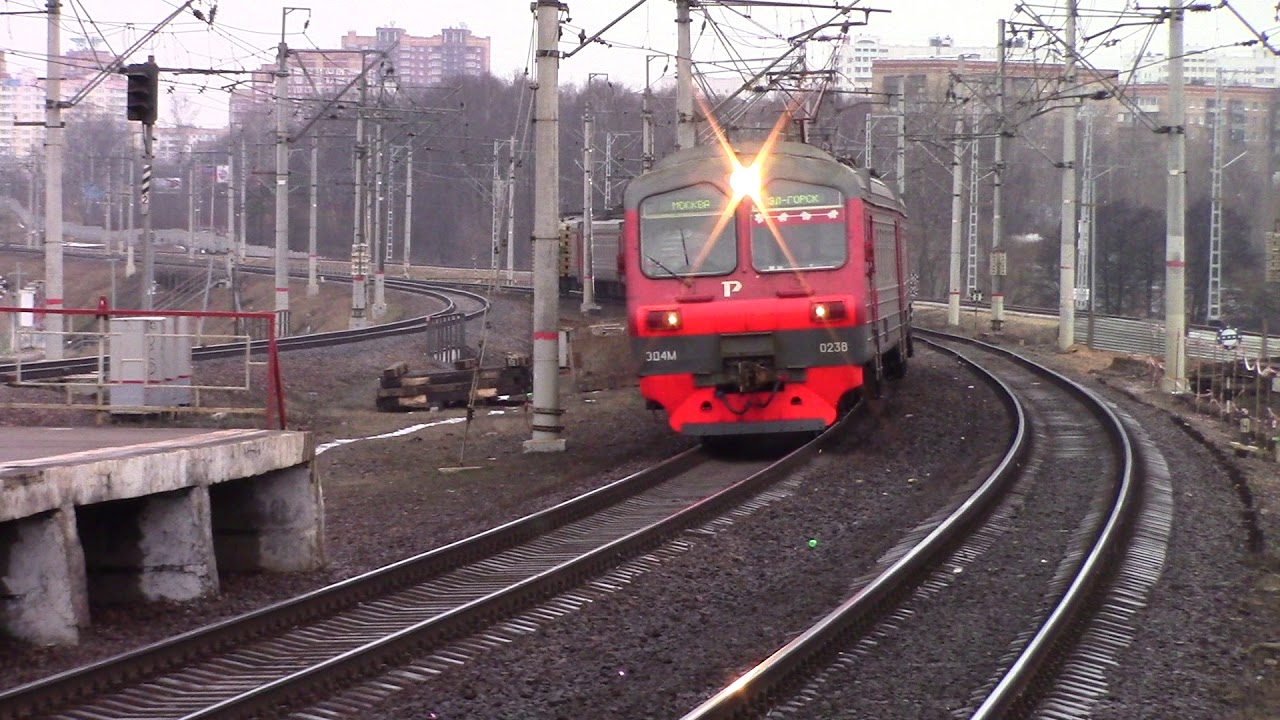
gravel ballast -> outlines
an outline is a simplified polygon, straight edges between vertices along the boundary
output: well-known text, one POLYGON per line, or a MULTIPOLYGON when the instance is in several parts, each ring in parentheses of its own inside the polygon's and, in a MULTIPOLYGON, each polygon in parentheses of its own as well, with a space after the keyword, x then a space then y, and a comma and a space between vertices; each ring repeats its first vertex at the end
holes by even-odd
MULTIPOLYGON (((979 404, 982 389, 952 363, 922 351, 868 442, 832 448, 803 470, 792 494, 709 534, 689 534, 690 550, 584 608, 378 708, 370 717, 502 718, 673 717, 689 709, 832 608, 855 577, 916 523, 951 501, 959 484, 993 459, 981 450, 1001 436, 979 404)), ((523 455, 519 444, 529 436, 529 418, 520 407, 479 413, 469 429, 460 424, 434 426, 398 438, 350 443, 317 459, 325 490, 329 567, 309 574, 223 576, 223 595, 195 603, 93 608, 93 623, 77 648, 38 648, 0 638, 0 687, 8 687, 224 618, 458 539, 625 475, 690 445, 644 409, 633 388, 582 395, 565 392, 566 455, 523 455), (473 472, 441 473, 441 467, 478 466, 473 472)), ((1280 577, 1270 545, 1253 552, 1239 494, 1217 458, 1169 418, 1185 409, 1155 400, 1141 379, 1079 369, 1068 355, 1024 349, 1084 380, 1135 415, 1167 457, 1173 473, 1176 519, 1166 568, 1141 620, 1141 633, 1110 678, 1111 695, 1096 708, 1094 717, 1263 718, 1277 706, 1277 654, 1256 646, 1280 640, 1280 577)), ((462 415, 459 411, 389 415, 371 410, 379 370, 397 361, 425 362, 413 337, 282 355, 295 422, 315 432, 317 441, 363 437, 462 415)), ((505 296, 491 317, 491 351, 527 351, 528 300, 505 296)), ((1233 459, 1254 485, 1258 528, 1267 543, 1276 529, 1277 492, 1266 492, 1276 466, 1233 459)), ((1208 442, 1220 442, 1209 419, 1191 419, 1208 442)), ((45 420, 0 410, 0 424, 45 420)), ((0 398, 13 398, 16 390, 0 387, 0 398)))

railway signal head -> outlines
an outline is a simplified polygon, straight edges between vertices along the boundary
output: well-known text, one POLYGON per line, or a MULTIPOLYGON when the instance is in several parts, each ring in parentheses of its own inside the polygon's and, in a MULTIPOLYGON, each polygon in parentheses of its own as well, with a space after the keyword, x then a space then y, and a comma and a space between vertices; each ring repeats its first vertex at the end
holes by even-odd
POLYGON ((128 80, 127 93, 127 120, 138 121, 152 126, 158 118, 158 67, 154 62, 150 62, 127 65, 124 70, 128 80))

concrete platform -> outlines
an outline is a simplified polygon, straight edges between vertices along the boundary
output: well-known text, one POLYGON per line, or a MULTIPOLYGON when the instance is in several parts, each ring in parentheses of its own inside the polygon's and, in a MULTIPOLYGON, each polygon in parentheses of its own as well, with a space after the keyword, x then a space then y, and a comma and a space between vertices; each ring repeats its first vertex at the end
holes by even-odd
POLYGON ((314 447, 310 433, 285 431, 106 428, 5 428, 0 428, 0 630, 36 643, 75 643, 79 628, 88 625, 90 603, 124 603, 155 600, 187 601, 219 592, 219 571, 291 571, 313 569, 324 564, 322 493, 313 468, 314 447))
POLYGON ((0 472, 10 466, 23 465, 20 461, 37 460, 49 460, 59 455, 143 444, 159 441, 187 438, 214 434, 205 429, 171 428, 139 429, 118 427, 0 427, 0 472))

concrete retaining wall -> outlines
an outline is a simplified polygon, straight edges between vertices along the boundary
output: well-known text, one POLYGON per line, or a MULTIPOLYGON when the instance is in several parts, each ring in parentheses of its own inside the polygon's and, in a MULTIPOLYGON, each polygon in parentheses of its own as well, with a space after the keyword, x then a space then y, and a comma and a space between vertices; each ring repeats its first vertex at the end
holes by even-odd
POLYGON ((314 448, 309 433, 229 430, 139 444, 90 450, 0 464, 0 630, 41 645, 76 643, 79 629, 90 623, 89 603, 121 603, 156 600, 185 601, 218 593, 220 571, 294 571, 318 568, 324 563, 323 499, 313 466, 314 448))

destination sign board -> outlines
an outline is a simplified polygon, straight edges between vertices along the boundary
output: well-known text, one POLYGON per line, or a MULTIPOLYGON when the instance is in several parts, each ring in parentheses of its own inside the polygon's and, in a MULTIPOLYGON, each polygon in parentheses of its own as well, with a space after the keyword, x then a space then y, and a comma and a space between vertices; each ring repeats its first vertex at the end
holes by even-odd
POLYGON ((841 193, 834 188, 786 180, 776 180, 767 184, 763 200, 769 210, 774 211, 820 207, 840 206, 844 202, 841 193))
POLYGON ((646 219, 695 216, 718 215, 723 211, 729 199, 712 185, 703 183, 682 188, 672 191, 651 196, 643 200, 640 205, 640 216, 646 219))

